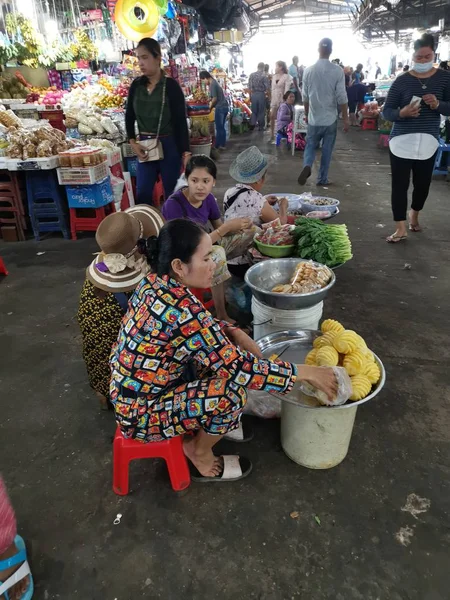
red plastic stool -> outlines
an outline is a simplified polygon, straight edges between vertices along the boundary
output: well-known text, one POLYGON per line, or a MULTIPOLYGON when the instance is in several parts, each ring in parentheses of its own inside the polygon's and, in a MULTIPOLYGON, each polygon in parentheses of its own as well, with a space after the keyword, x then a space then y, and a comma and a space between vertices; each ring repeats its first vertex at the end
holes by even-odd
POLYGON ((1 256, 0 258, 0 274, 8 275, 8 270, 7 270, 4 262, 1 256))
POLYGON ((77 232, 82 231, 96 231, 98 227, 104 218, 115 211, 114 201, 102 207, 90 209, 91 208, 70 208, 70 218, 71 236, 72 240, 77 240, 77 232), (93 216, 87 216, 87 213, 91 214, 93 216))
POLYGON ((389 141, 390 135, 388 134, 380 134, 377 146, 381 148, 385 148, 389 147, 389 141))
POLYGON ((145 443, 131 439, 124 438, 119 428, 117 428, 114 440, 113 449, 113 491, 119 495, 127 495, 129 492, 129 464, 132 460, 148 458, 163 458, 166 462, 169 473, 171 484, 174 491, 181 491, 189 487, 190 483, 190 474, 187 460, 183 451, 181 435, 159 442, 153 442, 145 443))
POLYGON ((365 118, 365 116, 362 120, 361 129, 364 130, 377 130, 378 126, 378 119, 376 118, 365 118))
POLYGON ((195 288, 190 288, 190 290, 195 297, 202 303, 205 308, 209 310, 209 309, 214 307, 214 302, 212 298, 210 299, 212 300, 205 301, 204 296, 205 292, 210 293, 211 293, 211 289, 209 288, 205 289, 195 288))

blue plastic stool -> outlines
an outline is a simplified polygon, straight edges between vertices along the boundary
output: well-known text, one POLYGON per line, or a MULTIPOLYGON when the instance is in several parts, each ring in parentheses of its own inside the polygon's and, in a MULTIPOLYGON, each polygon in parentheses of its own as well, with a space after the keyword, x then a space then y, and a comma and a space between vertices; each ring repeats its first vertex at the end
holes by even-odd
POLYGON ((288 140, 288 138, 287 134, 277 133, 276 138, 276 145, 277 147, 280 146, 282 139, 284 139, 288 140))
POLYGON ((70 239, 69 230, 67 224, 67 215, 66 202, 57 180, 56 171, 54 170, 32 171, 26 171, 26 184, 29 213, 35 239, 39 242, 41 233, 48 232, 61 231, 65 239, 70 239))
POLYGON ((450 155, 447 155, 446 166, 441 166, 442 157, 444 152, 450 153, 450 142, 448 145, 441 137, 439 148, 436 157, 434 168, 433 175, 447 175, 450 164, 450 155))

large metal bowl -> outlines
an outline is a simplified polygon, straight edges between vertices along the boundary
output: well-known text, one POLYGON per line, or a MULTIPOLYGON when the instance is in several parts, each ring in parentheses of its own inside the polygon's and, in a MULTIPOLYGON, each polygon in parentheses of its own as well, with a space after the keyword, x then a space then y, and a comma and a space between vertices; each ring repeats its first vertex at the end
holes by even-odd
MULTIPOLYGON (((279 284, 285 284, 289 282, 293 274, 296 265, 300 262, 312 262, 297 258, 283 258, 281 259, 265 260, 255 265, 248 270, 245 276, 245 280, 247 284, 251 289, 253 295, 262 303, 273 308, 284 310, 289 310, 302 309, 314 306, 324 300, 328 292, 334 285, 336 281, 336 276, 332 271, 332 277, 327 286, 317 291, 305 294, 291 294, 275 293, 271 291, 273 287, 279 284)), ((317 266, 324 266, 319 263, 313 262, 317 266)))
MULTIPOLYGON (((270 334, 257 340, 257 342, 265 358, 269 358, 272 354, 283 355, 279 358, 284 361, 296 364, 304 364, 305 357, 313 347, 314 339, 323 334, 319 331, 311 330, 287 330, 270 334)), ((374 354, 377 363, 380 369, 381 376, 379 381, 368 396, 361 400, 353 402, 348 401, 346 404, 338 406, 316 406, 308 404, 302 404, 299 398, 289 397, 290 395, 274 394, 279 398, 290 403, 307 408, 315 408, 318 410, 339 410, 351 408, 363 404, 376 397, 384 387, 386 379, 386 374, 384 366, 378 356, 374 354)))

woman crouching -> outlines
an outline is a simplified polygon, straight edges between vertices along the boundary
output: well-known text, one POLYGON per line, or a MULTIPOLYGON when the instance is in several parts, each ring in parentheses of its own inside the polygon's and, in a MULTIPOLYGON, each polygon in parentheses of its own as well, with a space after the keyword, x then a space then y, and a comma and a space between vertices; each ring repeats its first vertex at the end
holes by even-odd
POLYGON ((124 436, 145 442, 158 441, 195 431, 197 435, 184 439, 184 451, 193 466, 192 474, 195 481, 227 481, 240 479, 250 473, 252 466, 249 460, 242 457, 216 457, 211 449, 224 435, 238 428, 246 398, 246 389, 250 389, 288 393, 297 379, 309 382, 332 397, 337 387, 333 369, 311 367, 263 359, 258 346, 241 330, 214 319, 188 288, 210 288, 215 266, 211 258, 212 244, 210 236, 197 224, 189 220, 175 219, 164 226, 159 235, 140 242, 149 262, 152 272, 143 279, 132 296, 111 359, 112 374, 111 397, 117 420, 124 436))

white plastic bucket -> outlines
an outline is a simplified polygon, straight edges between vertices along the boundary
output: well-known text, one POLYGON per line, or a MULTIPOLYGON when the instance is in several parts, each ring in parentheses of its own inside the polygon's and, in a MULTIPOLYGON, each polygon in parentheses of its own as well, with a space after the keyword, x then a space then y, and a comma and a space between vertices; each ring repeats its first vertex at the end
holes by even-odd
POLYGON ((203 154, 209 157, 211 153, 212 142, 208 144, 192 145, 191 146, 191 152, 194 156, 195 155, 203 154))
POLYGON ((357 406, 340 410, 309 408, 294 405, 286 402, 282 402, 281 425, 281 444, 288 457, 298 464, 313 469, 326 469, 334 467, 343 461, 348 452, 357 410, 357 406))
POLYGON ((276 309, 268 306, 253 297, 252 302, 253 325, 254 331, 254 339, 259 339, 271 333, 275 333, 279 331, 303 329, 315 330, 319 329, 319 323, 323 313, 323 301, 314 306, 305 309, 287 310, 276 309))

